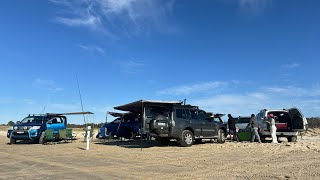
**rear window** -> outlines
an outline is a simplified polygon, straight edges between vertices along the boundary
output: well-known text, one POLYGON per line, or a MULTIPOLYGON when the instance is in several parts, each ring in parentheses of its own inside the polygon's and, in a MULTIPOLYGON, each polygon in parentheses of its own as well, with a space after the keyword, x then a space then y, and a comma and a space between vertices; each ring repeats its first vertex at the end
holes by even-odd
POLYGON ((240 117, 239 119, 238 117, 237 123, 249 123, 250 122, 250 118, 244 118, 240 117))

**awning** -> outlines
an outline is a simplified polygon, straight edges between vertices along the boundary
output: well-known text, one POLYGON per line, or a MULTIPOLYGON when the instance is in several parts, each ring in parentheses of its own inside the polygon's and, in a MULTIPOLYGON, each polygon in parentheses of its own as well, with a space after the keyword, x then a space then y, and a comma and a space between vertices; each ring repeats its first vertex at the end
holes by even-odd
POLYGON ((54 116, 59 115, 82 115, 93 114, 95 113, 89 112, 70 112, 66 113, 46 113, 46 115, 50 115, 54 116))
POLYGON ((121 117, 129 113, 127 112, 106 112, 112 116, 117 117, 121 117))
POLYGON ((137 112, 141 112, 144 104, 151 104, 155 106, 165 106, 177 104, 181 104, 183 102, 179 101, 169 101, 151 100, 140 100, 138 101, 137 101, 123 105, 114 107, 114 109, 119 110, 126 111, 137 112))

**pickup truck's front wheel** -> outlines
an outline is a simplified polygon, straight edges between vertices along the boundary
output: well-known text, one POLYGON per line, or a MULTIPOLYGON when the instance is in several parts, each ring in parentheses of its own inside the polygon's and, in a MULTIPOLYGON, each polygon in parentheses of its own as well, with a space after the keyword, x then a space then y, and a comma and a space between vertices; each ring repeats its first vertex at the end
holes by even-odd
POLYGON ((14 139, 10 138, 10 144, 16 144, 16 139, 14 139))
POLYGON ((45 134, 45 132, 42 132, 39 139, 38 143, 40 144, 44 144, 45 134))
POLYGON ((189 147, 193 145, 195 140, 194 137, 193 133, 189 130, 184 130, 182 133, 180 140, 180 145, 184 147, 189 147))

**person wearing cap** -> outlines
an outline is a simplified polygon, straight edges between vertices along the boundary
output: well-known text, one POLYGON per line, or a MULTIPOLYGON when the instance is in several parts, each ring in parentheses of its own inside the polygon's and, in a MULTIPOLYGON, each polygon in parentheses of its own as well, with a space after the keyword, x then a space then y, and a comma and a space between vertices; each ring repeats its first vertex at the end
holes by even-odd
POLYGON ((254 142, 255 140, 256 138, 260 144, 261 142, 260 137, 258 132, 259 126, 258 122, 254 114, 252 114, 251 117, 250 121, 248 125, 251 129, 251 142, 254 142))
POLYGON ((270 130, 272 139, 272 143, 278 143, 276 133, 277 127, 276 129, 275 123, 275 119, 273 114, 269 114, 268 117, 268 122, 270 126, 270 130))

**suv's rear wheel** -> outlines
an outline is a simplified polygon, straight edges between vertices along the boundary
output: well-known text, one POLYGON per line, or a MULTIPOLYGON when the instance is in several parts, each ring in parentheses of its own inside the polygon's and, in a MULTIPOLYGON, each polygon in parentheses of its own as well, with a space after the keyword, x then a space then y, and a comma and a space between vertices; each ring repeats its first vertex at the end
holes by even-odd
POLYGON ((180 140, 180 145, 184 147, 188 147, 193 145, 194 143, 194 137, 193 133, 189 130, 184 130, 182 133, 180 140))
POLYGON ((219 129, 218 132, 218 137, 217 142, 220 143, 225 143, 225 138, 226 140, 225 135, 225 131, 221 129, 219 129))
POLYGON ((288 138, 287 136, 288 142, 296 142, 297 140, 297 136, 289 136, 288 138))

